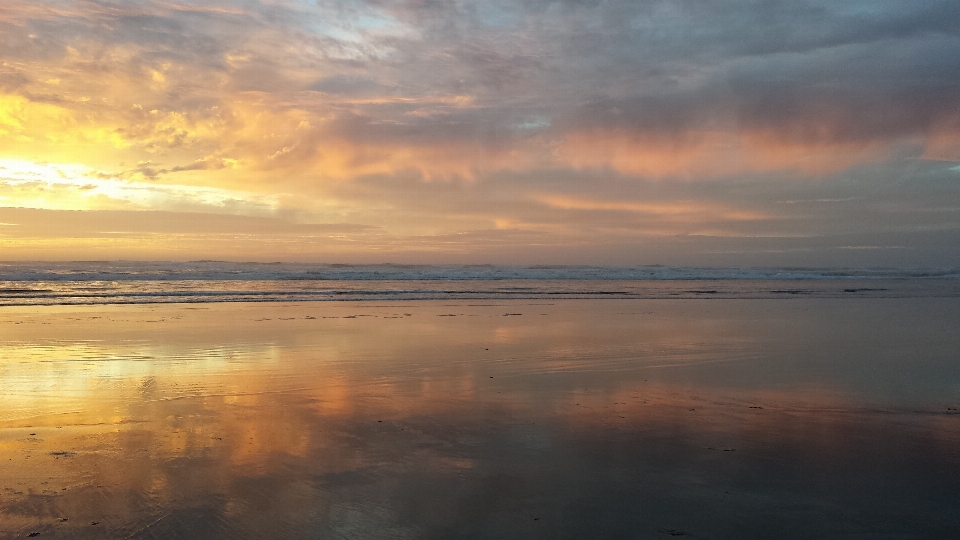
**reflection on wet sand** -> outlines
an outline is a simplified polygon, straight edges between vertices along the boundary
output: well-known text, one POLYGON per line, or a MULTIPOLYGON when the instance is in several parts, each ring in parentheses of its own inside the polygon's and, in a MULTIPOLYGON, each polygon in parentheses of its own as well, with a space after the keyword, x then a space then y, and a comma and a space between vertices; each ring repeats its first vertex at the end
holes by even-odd
POLYGON ((0 537, 135 538, 670 538, 954 537, 960 529, 960 365, 959 306, 955 299, 931 300, 647 301, 503 302, 477 305, 430 302, 165 306, 9 308, 0 311, 0 537))

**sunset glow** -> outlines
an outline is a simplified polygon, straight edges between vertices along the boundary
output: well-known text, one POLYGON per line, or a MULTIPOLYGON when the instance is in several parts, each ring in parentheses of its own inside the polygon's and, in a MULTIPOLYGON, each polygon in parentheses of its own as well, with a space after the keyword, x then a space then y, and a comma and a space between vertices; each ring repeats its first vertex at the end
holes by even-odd
POLYGON ((960 38, 956 3, 804 2, 783 9, 732 0, 704 5, 681 2, 520 2, 470 1, 444 3, 288 0, 233 2, 217 0, 57 1, 7 0, 0 5, 0 244, 4 260, 105 257, 130 259, 199 258, 211 253, 234 260, 422 262, 761 264, 951 266, 960 262, 960 38), (244 223, 236 235, 207 225, 219 215, 244 223), (163 220, 196 224, 175 234, 160 224, 163 220), (64 220, 83 223, 79 233, 49 227, 64 220), (867 244, 879 247, 868 254, 840 248, 867 244))

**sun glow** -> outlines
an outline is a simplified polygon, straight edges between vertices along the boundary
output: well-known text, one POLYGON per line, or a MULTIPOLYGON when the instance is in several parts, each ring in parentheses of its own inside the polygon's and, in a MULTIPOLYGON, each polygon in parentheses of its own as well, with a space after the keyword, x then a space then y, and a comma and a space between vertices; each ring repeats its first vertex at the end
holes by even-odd
POLYGON ((171 184, 151 183, 124 179, 118 175, 103 172, 81 164, 36 163, 24 160, 0 159, 0 206, 58 210, 147 209, 154 210, 179 209, 195 207, 209 211, 226 210, 245 210, 251 212, 271 212, 278 207, 278 197, 219 188, 171 184))

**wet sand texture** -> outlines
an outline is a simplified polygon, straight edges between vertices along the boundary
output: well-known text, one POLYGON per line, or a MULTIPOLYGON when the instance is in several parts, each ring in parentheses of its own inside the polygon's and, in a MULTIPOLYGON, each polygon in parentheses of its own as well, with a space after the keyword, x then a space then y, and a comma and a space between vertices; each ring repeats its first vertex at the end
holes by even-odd
POLYGON ((441 302, 246 304, 1 308, 0 317, 0 538, 392 538, 690 538, 695 539, 960 538, 960 302, 955 299, 825 299, 777 300, 642 300, 535 302, 441 302))

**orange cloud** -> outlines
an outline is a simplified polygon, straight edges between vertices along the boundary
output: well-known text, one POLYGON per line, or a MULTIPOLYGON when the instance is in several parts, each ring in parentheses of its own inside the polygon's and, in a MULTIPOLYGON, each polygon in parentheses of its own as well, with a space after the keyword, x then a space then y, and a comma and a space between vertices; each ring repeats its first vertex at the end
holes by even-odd
POLYGON ((705 218, 743 221, 768 219, 772 216, 764 213, 740 210, 724 204, 696 201, 642 202, 614 201, 603 201, 569 196, 544 194, 536 196, 534 199, 553 208, 573 210, 607 210, 632 212, 657 216, 697 216, 701 220, 705 218))
POLYGON ((925 142, 923 157, 925 159, 941 161, 960 161, 960 112, 952 115, 948 115, 934 125, 925 142))
POLYGON ((723 177, 735 174, 791 170, 810 175, 816 175, 839 171, 854 165, 879 159, 893 143, 887 142, 826 142, 810 144, 786 140, 776 131, 764 132, 694 131, 672 137, 638 134, 617 130, 576 132, 565 135, 556 148, 555 155, 560 164, 578 169, 612 169, 622 174, 658 178, 670 177, 699 178, 723 177))
POLYGON ((389 175, 405 171, 415 171, 428 180, 458 177, 466 179, 475 179, 479 173, 489 172, 530 170, 549 163, 544 160, 537 148, 521 143, 514 148, 495 148, 478 142, 456 141, 434 144, 415 144, 389 143, 369 144, 333 137, 317 142, 317 151, 311 163, 317 173, 325 177, 348 179, 363 175, 381 174, 389 175))

